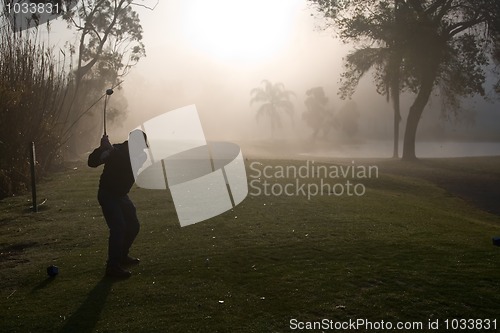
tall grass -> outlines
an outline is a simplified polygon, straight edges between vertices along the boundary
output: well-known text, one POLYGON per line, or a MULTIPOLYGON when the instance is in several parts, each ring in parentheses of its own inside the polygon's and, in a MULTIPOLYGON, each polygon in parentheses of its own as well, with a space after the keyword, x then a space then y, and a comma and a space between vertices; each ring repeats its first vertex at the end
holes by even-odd
POLYGON ((41 40, 38 29, 33 29, 15 33, 8 24, 0 26, 0 198, 12 195, 26 189, 26 185, 29 181, 29 170, 28 147, 30 142, 36 142, 37 156, 37 171, 42 175, 58 157, 59 137, 61 130, 58 118, 62 111, 68 82, 68 76, 64 68, 65 58, 63 54, 58 54, 41 40))

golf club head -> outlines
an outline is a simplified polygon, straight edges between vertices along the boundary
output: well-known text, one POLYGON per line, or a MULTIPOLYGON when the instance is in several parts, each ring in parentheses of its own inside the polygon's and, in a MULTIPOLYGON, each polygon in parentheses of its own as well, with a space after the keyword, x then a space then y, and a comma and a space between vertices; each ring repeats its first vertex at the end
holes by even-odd
POLYGON ((500 246, 500 237, 493 237, 492 240, 494 246, 500 246))
POLYGON ((108 89, 107 88, 106 93, 108 96, 113 94, 114 93, 113 89, 109 88, 111 89, 108 89))

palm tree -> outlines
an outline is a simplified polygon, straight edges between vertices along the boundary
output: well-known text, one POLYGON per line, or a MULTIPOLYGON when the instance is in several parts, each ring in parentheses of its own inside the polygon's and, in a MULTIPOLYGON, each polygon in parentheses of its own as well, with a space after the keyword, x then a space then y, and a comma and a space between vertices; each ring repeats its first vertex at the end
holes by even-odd
POLYGON ((401 29, 405 21, 405 14, 400 7, 400 0, 394 0, 394 10, 391 18, 389 15, 387 26, 391 27, 389 33, 378 35, 374 33, 377 40, 385 45, 381 47, 366 47, 353 51, 346 57, 347 65, 347 71, 343 75, 344 81, 341 89, 341 93, 344 97, 352 94, 362 76, 375 67, 376 71, 375 76, 378 92, 386 95, 388 101, 392 102, 394 114, 394 129, 393 158, 399 158, 399 126, 401 121, 400 106, 400 93, 406 83, 401 80, 402 75, 404 48, 401 36, 401 29))
POLYGON ((251 96, 250 105, 257 103, 261 103, 256 115, 257 122, 263 115, 269 117, 271 124, 271 129, 273 133, 276 128, 281 127, 281 120, 280 111, 284 112, 289 115, 293 123, 294 108, 289 96, 296 96, 293 92, 285 89, 284 84, 279 82, 274 84, 267 80, 262 80, 263 87, 253 88, 250 93, 251 96))
POLYGON ((345 96, 350 94, 350 90, 355 88, 362 76, 368 72, 371 68, 376 67, 377 91, 386 95, 388 101, 391 101, 394 113, 394 131, 393 158, 399 158, 399 126, 401 121, 400 106, 401 77, 400 73, 402 62, 402 53, 390 47, 384 47, 376 48, 366 47, 368 48, 359 49, 349 54, 346 58, 350 73, 344 73, 344 81, 341 93, 345 96))

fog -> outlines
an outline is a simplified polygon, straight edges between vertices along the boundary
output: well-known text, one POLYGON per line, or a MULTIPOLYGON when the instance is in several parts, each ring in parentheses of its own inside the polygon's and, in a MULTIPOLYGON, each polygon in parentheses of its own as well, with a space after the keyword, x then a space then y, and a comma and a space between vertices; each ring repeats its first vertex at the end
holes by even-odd
MULTIPOLYGON (((392 109, 385 97, 377 94, 370 75, 364 78, 353 97, 359 111, 358 133, 350 140, 346 140, 331 132, 328 137, 311 142, 312 130, 302 121, 302 114, 306 109, 304 103, 306 90, 319 86, 323 87, 332 110, 339 110, 345 103, 337 95, 344 57, 354 46, 343 44, 332 36, 333 32, 319 29, 320 22, 304 0, 273 0, 252 2, 253 11, 245 14, 229 1, 220 0, 211 2, 215 8, 213 12, 206 13, 211 20, 193 17, 193 6, 199 6, 201 1, 163 1, 152 11, 138 8, 144 31, 144 42, 147 54, 124 80, 122 93, 127 101, 127 118, 119 124, 112 124, 110 134, 115 141, 125 139, 129 131, 152 117, 185 105, 196 104, 208 140, 224 140, 238 143, 251 154, 273 156, 292 155, 296 156, 323 155, 347 157, 364 156, 388 157, 392 155, 392 109), (255 116, 259 104, 250 105, 250 91, 259 86, 264 79, 274 82, 281 82, 297 95, 291 99, 296 109, 293 122, 283 113, 281 118, 283 126, 272 133, 269 120, 263 116, 258 123, 255 116), (273 38, 270 43, 263 36, 255 36, 250 32, 261 24, 273 38), (268 11, 267 16, 276 18, 273 26, 265 27, 265 18, 259 21, 259 13, 268 11), (231 35, 224 35, 232 31, 249 39, 247 44, 231 35), (211 42, 210 35, 200 35, 200 32, 222 34, 211 42), (240 22, 245 15, 250 16, 249 21, 240 22), (250 30, 242 28, 245 23, 250 30)), ((465 114, 446 120, 442 117, 439 96, 434 96, 422 117, 417 138, 417 156, 454 156, 477 155, 481 150, 459 142, 497 142, 485 145, 487 151, 481 154, 500 154, 500 117, 497 100, 488 104, 480 99, 466 101, 465 114)), ((413 95, 402 95, 402 108, 401 139, 404 133, 405 120, 413 95)))

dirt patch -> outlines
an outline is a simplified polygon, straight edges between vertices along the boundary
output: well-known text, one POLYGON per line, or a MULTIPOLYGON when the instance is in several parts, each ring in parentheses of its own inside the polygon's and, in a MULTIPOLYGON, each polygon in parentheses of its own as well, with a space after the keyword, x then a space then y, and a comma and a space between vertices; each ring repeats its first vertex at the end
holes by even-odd
POLYGON ((0 245, 0 267, 4 268, 7 267, 14 267, 20 264, 25 263, 30 261, 22 256, 25 249, 39 245, 37 242, 21 242, 23 243, 9 244, 4 244, 0 245))

